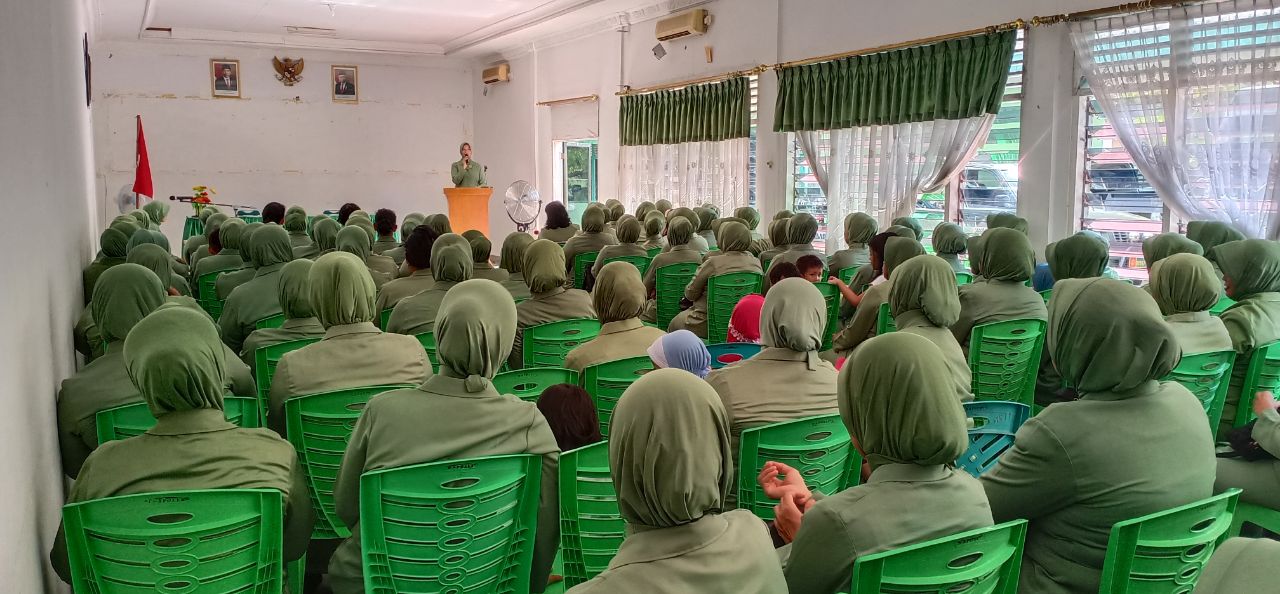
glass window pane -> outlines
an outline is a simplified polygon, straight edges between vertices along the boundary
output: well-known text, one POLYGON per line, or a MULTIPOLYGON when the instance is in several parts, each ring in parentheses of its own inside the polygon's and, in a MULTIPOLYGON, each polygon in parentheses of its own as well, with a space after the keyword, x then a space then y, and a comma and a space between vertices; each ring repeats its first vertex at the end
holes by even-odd
POLYGON ((1000 212, 1016 212, 1019 176, 1020 123, 1022 100, 1022 84, 1024 61, 1024 32, 1019 30, 1004 97, 986 142, 978 151, 962 172, 958 181, 957 221, 971 234, 978 234, 986 230, 986 216, 1000 212))

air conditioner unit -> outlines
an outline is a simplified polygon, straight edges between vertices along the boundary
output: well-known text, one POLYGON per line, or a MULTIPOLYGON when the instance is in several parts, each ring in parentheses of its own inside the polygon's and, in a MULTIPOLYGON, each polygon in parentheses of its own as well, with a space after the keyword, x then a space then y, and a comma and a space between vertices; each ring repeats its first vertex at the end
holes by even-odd
POLYGON ((482 75, 484 84, 489 84, 503 82, 508 82, 510 79, 510 67, 509 63, 504 62, 494 66, 484 69, 482 75))
POLYGON ((659 20, 656 25, 656 36, 659 41, 666 41, 703 34, 707 32, 708 11, 704 9, 697 9, 659 20))

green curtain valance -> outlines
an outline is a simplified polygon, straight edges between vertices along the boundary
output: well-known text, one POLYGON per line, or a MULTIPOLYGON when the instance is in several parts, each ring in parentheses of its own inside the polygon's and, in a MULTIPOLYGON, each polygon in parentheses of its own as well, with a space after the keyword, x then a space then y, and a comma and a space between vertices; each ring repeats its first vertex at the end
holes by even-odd
POLYGON ((748 137, 750 133, 750 95, 747 77, 738 77, 729 80, 639 95, 622 96, 620 112, 621 145, 628 146, 723 140, 748 137))
POLYGON ((932 44, 781 69, 778 73, 779 84, 774 125, 776 132, 824 130, 947 119, 960 119, 995 113, 999 110, 1015 46, 1016 31, 1012 30, 944 41, 932 44))

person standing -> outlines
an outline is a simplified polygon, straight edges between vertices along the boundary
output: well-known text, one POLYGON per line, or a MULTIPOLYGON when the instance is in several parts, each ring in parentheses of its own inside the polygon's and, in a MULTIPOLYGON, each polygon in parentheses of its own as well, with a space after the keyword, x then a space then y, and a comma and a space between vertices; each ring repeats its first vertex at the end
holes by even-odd
POLYGON ((484 187, 488 185, 485 175, 486 167, 472 160, 472 149, 469 143, 464 142, 460 145, 459 150, 461 156, 460 160, 452 164, 451 171, 452 180, 456 187, 484 187))

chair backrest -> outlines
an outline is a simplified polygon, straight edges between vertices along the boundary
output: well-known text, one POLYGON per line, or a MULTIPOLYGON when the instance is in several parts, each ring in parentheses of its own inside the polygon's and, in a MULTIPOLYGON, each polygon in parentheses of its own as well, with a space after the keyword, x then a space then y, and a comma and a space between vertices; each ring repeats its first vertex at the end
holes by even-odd
POLYGON ((727 340, 729 321, 735 306, 744 296, 761 291, 763 275, 751 272, 735 272, 713 276, 708 280, 707 295, 707 341, 717 343, 727 340))
POLYGON ((896 331, 896 321, 893 317, 888 302, 879 304, 876 323, 876 335, 882 335, 896 331))
POLYGON ((261 319, 255 323, 255 329, 269 329, 280 328, 286 320, 285 313, 281 313, 261 319))
POLYGON ((602 363, 584 368, 582 376, 582 386, 590 395, 596 407, 602 436, 608 437, 612 412, 625 389, 645 374, 654 369, 654 365, 651 359, 646 355, 602 363))
POLYGON ((273 489, 224 489, 214 490, 170 491, 119 496, 65 505, 63 515, 72 588, 77 593, 123 594, 130 592, 152 592, 163 594, 230 592, 275 593, 282 592, 283 506, 281 493, 273 489))
POLYGON ((433 332, 426 332, 415 335, 423 347, 428 357, 430 363, 432 367, 433 373, 438 373, 439 369, 439 362, 437 356, 437 348, 433 332))
POLYGON ((680 311, 679 304, 687 287, 696 275, 699 264, 695 262, 685 262, 666 265, 658 269, 655 275, 656 301, 656 326, 665 331, 669 326, 671 321, 680 311))
POLYGON ((262 417, 266 418, 270 389, 275 372, 281 358, 288 353, 319 341, 319 338, 306 338, 265 346, 254 350, 254 362, 255 380, 262 417))
POLYGON ((567 354, 580 344, 593 340, 600 333, 601 323, 594 319, 581 318, 556 321, 529 327, 523 331, 523 350, 524 368, 543 367, 562 368, 567 354))
POLYGON ((1236 415, 1233 423, 1235 427, 1244 426, 1255 418, 1252 406, 1252 395, 1262 391, 1269 391, 1276 392, 1280 391, 1280 340, 1255 348, 1250 358, 1241 391, 1241 397, 1236 408, 1236 415))
POLYGON ((1041 291, 1039 291, 1039 295, 1042 297, 1043 301, 1047 304, 1052 297, 1053 289, 1048 289, 1041 291))
POLYGON ((1003 453, 1012 447, 1015 434, 1030 415, 1030 407, 1019 402, 984 401, 963 403, 966 415, 971 421, 969 431, 969 448, 956 460, 956 466, 977 477, 993 467, 1003 453))
POLYGON ((706 346, 711 356, 711 366, 713 370, 743 360, 748 359, 757 354, 763 349, 763 345, 752 343, 721 343, 706 346))
MULTIPOLYGON (((98 411, 95 416, 95 427, 99 444, 114 440, 126 439, 144 433, 156 425, 156 419, 145 402, 137 402, 98 411)), ((242 428, 257 428, 262 426, 258 401, 253 398, 227 396, 223 399, 225 415, 228 421, 242 428)))
POLYGON ((651 263, 651 256, 642 256, 636 255, 634 256, 623 256, 610 258, 603 263, 606 265, 613 262, 626 262, 631 264, 636 267, 642 279, 651 263))
POLYGON ((527 368, 497 374, 492 380, 492 384, 499 393, 515 395, 522 400, 536 402, 543 391, 548 387, 559 384, 568 384, 579 385, 579 373, 575 370, 560 368, 527 368))
POLYGON ((1020 402, 1029 406, 1033 404, 1035 385, 1039 367, 1046 325, 1044 320, 1023 319, 990 323, 975 327, 971 333, 969 354, 973 391, 976 400, 994 400, 1020 402))
POLYGON ((359 416, 370 398, 380 393, 413 386, 403 385, 388 385, 347 389, 290 398, 284 403, 288 441, 294 446, 305 474, 313 508, 317 514, 312 537, 318 539, 348 538, 350 532, 343 522, 337 517, 333 497, 334 484, 349 440, 359 416))
POLYGON ((843 295, 835 284, 826 281, 813 284, 823 296, 826 307, 826 325, 824 329, 823 340, 821 350, 825 351, 832 349, 833 338, 839 327, 839 311, 843 295))
POLYGON ((768 272, 771 262, 775 255, 766 255, 763 251, 760 256, 761 265, 763 271, 768 272))
POLYGON ((598 258, 599 252, 595 251, 576 254, 573 259, 573 287, 579 289, 585 289, 585 284, 586 272, 592 268, 596 259, 598 258))
POLYGON ((565 587, 570 588, 589 580, 604 571, 617 552, 624 538, 624 522, 620 515, 616 492, 611 479, 607 440, 564 453, 560 456, 558 481, 559 487, 561 546, 565 587))
POLYGON ((220 318, 224 302, 217 298, 216 287, 216 280, 218 276, 228 271, 217 271, 202 275, 197 278, 197 292, 199 305, 216 321, 220 318))
POLYGON ((948 592, 972 594, 1016 594, 1027 525, 1025 520, 1016 520, 1008 523, 977 529, 892 550, 858 557, 854 563, 850 594, 880 594, 884 592, 948 592))
POLYGON ((379 321, 378 325, 380 330, 386 331, 391 315, 395 307, 389 307, 381 311, 379 315, 379 321))
POLYGON ((1194 394, 1201 403, 1206 413, 1212 431, 1217 431, 1229 385, 1236 354, 1234 351, 1223 351, 1184 356, 1178 365, 1161 381, 1173 381, 1185 387, 1194 394))
POLYGON ((656 247, 653 247, 646 250, 648 257, 651 259, 660 253, 661 253, 663 248, 660 246, 656 247))
POLYGON ((362 475, 360 487, 360 532, 365 591, 371 594, 391 594, 414 592, 481 592, 499 594, 530 593, 530 579, 541 485, 541 456, 527 454, 448 460, 368 472, 362 475))
POLYGON ((1221 494, 1179 507, 1116 523, 1111 530, 1101 576, 1100 594, 1190 593, 1200 574, 1216 548, 1227 538, 1240 490, 1231 489, 1221 494))
POLYGON ((737 504, 739 509, 746 509, 765 520, 772 520, 775 502, 767 497, 757 483, 757 476, 768 461, 783 462, 797 469, 811 490, 830 495, 859 482, 862 462, 861 456, 852 446, 849 434, 839 415, 832 414, 804 418, 745 429, 741 434, 738 467, 737 504))
POLYGON ((198 216, 189 216, 185 218, 182 239, 185 243, 190 237, 203 234, 203 225, 198 216))
POLYGON ((969 273, 961 272, 956 272, 956 281, 958 286, 963 285, 971 284, 973 280, 973 274, 969 273))
POLYGON ((847 267, 838 270, 836 276, 848 286, 852 282, 859 268, 860 267, 855 266, 853 267, 847 267))
POLYGON ((1212 316, 1219 316, 1227 309, 1236 303, 1234 300, 1224 295, 1209 309, 1212 316))

